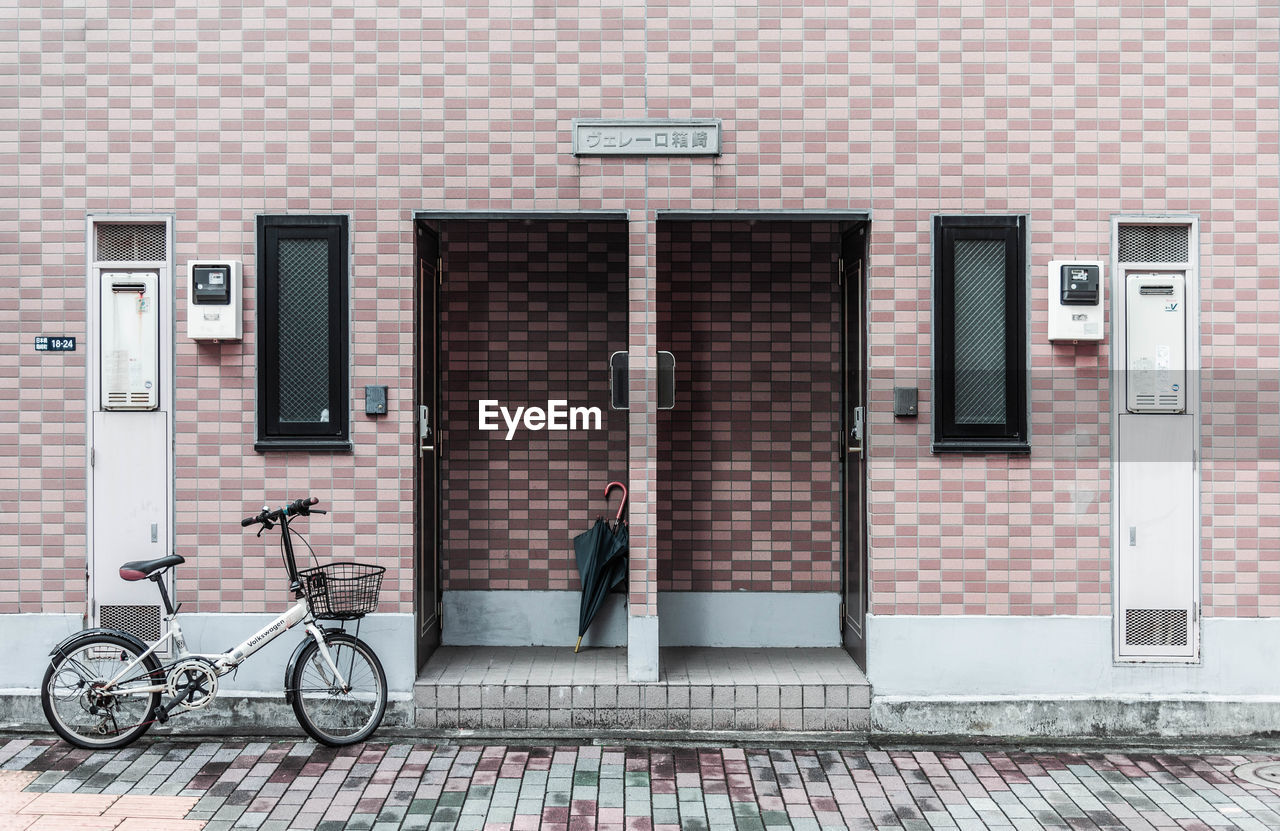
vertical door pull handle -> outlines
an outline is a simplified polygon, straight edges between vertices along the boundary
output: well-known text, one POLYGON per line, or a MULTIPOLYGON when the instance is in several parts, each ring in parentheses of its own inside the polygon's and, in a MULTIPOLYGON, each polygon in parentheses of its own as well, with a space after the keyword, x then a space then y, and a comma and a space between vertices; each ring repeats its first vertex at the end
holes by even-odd
POLYGON ((419 407, 419 446, 420 454, 434 450, 434 444, 432 440, 432 433, 429 421, 429 408, 424 405, 419 407))

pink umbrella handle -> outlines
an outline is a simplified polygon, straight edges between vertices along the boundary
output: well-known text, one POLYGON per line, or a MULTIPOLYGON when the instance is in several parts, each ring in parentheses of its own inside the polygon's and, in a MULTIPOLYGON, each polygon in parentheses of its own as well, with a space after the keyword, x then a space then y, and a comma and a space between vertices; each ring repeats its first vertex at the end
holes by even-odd
POLYGON ((626 486, 621 482, 615 481, 609 483, 606 487, 604 495, 607 500, 612 489, 616 487, 621 488, 623 492, 622 502, 616 514, 615 521, 620 521, 625 508, 628 496, 628 492, 626 486))

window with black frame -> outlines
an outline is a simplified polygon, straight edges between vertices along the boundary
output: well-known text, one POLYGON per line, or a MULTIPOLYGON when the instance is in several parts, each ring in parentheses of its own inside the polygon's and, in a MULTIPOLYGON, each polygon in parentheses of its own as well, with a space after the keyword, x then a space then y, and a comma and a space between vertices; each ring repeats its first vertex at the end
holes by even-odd
POLYGON ((934 365, 934 451, 1029 452, 1027 378, 1026 224, 1023 216, 938 216, 934 218, 934 304, 935 326, 934 365))
POLYGON ((257 298, 258 384, 257 407, 258 432, 256 449, 349 449, 348 340, 348 221, 346 216, 259 216, 257 221, 258 281, 257 298))

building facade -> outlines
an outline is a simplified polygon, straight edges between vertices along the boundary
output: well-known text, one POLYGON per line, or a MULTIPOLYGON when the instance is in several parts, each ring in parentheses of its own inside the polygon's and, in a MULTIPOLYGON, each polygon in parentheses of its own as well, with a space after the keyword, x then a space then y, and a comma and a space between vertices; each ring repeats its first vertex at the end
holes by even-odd
MULTIPOLYGON (((274 544, 239 533, 235 520, 310 493, 332 511, 304 529, 320 557, 386 565, 380 612, 363 623, 403 696, 435 646, 573 645, 579 598, 572 538, 619 504, 603 494, 611 480, 629 487, 630 578, 583 643, 625 647, 631 681, 661 680, 661 647, 846 647, 870 680, 876 730, 1036 732, 1042 724, 1230 732, 1272 729, 1280 671, 1280 6, 1274 1, 1164 5, 1077 3, 396 2, 51 6, 19 0, 6 35, 2 158, 3 415, 0 661, 20 692, 38 686, 45 645, 86 624, 162 625, 114 576, 118 562, 176 552, 188 558, 175 579, 193 641, 252 632, 288 599, 274 544), (196 296, 193 266, 224 261, 243 332, 195 340, 219 294, 196 296), (674 406, 660 409, 659 351, 674 355, 674 406), (554 407, 595 409, 570 429, 546 429, 554 407), (542 408, 511 428, 500 408, 542 408), (45 338, 75 338, 74 351, 53 351, 45 338), (629 372, 611 377, 610 356, 621 351, 629 372), (611 384, 625 390, 626 410, 611 407, 611 384)), ((275 690, 275 667, 238 679, 243 690, 275 690)))

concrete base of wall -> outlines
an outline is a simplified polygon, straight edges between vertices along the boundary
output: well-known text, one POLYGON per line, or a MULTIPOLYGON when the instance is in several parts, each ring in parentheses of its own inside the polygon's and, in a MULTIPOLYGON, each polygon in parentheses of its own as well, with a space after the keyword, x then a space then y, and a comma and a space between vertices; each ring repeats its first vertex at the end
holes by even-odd
MULTIPOLYGON (((835 647, 840 645, 839 618, 840 594, 835 592, 799 593, 767 592, 660 592, 658 599, 658 640, 661 646, 698 646, 736 648, 813 647, 835 647)), ((521 591, 500 590, 494 591, 444 591, 443 645, 450 646, 573 646, 576 640, 580 592, 570 591, 521 591)), ((583 648, 625 646, 629 634, 624 594, 609 595, 583 640, 583 648)))
MULTIPOLYGON (((1280 726, 1280 668, 1275 659, 1275 644, 1280 642, 1280 619, 1212 619, 1202 622, 1202 663, 1193 665, 1120 665, 1110 659, 1110 618, 936 617, 870 617, 870 714, 845 720, 851 739, 859 730, 873 735, 1074 738, 1200 738, 1274 735, 1280 726)), ((224 677, 219 700, 209 712, 178 717, 168 729, 176 735, 249 730, 296 735, 299 729, 280 692, 286 659, 297 638, 280 638, 246 664, 237 677, 224 677)), ((46 730, 36 691, 52 645, 83 625, 78 615, 0 615, 0 664, 8 689, 0 691, 0 728, 46 730)), ((393 700, 385 725, 398 730, 479 728, 465 716, 433 721, 415 713, 409 694, 414 682, 411 615, 374 615, 364 621, 360 634, 374 645, 387 669, 393 700)), ((766 637, 750 627, 772 629, 785 647, 799 639, 787 616, 800 619, 801 630, 827 616, 821 610, 787 611, 786 602, 826 603, 827 595, 798 594, 756 598, 747 593, 712 593, 711 603, 746 604, 720 610, 744 630, 728 637, 754 642, 766 637), (743 622, 743 610, 778 600, 780 611, 743 622)), ((271 615, 183 614, 192 647, 224 649, 258 629, 271 615)), ((750 729, 750 719, 731 717, 737 700, 720 718, 695 719, 691 700, 689 722, 646 718, 641 703, 615 718, 595 715, 591 726, 610 729, 611 736, 638 729, 750 729)), ((701 633, 690 637, 719 640, 720 623, 708 616, 709 605, 684 610, 685 623, 666 596, 660 597, 661 646, 682 639, 667 627, 701 633)), ((625 643, 627 617, 619 596, 603 630, 618 628, 625 643)), ((806 728, 803 713, 799 725, 774 724, 756 714, 755 730, 806 728)), ((549 721, 506 725, 518 729, 571 729, 577 724, 553 724, 549 721)), ((702 603, 705 598, 685 595, 676 602, 702 603)), ((576 598, 568 630, 576 631, 576 598)))
MULTIPOLYGON (((82 616, 62 614, 0 614, 0 678, 8 688, 37 690, 48 666, 48 654, 55 645, 84 626, 82 616)), ((410 693, 415 675, 413 614, 381 613, 367 616, 359 622, 358 635, 374 649, 383 665, 391 692, 410 693)), ((253 655, 234 673, 218 680, 220 691, 270 696, 282 691, 288 659, 304 634, 300 626, 293 632, 285 633, 253 655)), ((272 621, 277 615, 265 613, 184 613, 179 615, 188 647, 192 652, 221 652, 238 644, 272 621)), ((356 622, 347 622, 345 629, 357 633, 356 622)), ((337 626, 337 622, 324 622, 328 626, 337 626)))
POLYGON ((1280 618, 1208 619, 1201 621, 1201 660, 1197 663, 1119 663, 1113 659, 1112 618, 1107 616, 873 616, 868 617, 868 675, 875 693, 872 706, 872 733, 915 736, 1082 737, 1235 737, 1265 735, 1280 729, 1280 664, 1276 660, 1276 644, 1280 642, 1280 618))
POLYGON ((914 698, 874 696, 871 707, 872 733, 904 736, 1082 738, 1232 738, 1274 736, 1280 727, 1280 697, 1240 699, 1193 698, 1159 699, 1130 696, 1101 699, 1040 697, 1032 698, 914 698))
POLYGON ((650 683, 658 681, 660 660, 659 618, 652 616, 630 616, 628 620, 628 645, 626 651, 628 670, 627 676, 629 681, 635 683, 650 683))
MULTIPOLYGON (((260 734, 305 736, 295 717, 292 707, 286 703, 281 692, 271 696, 230 692, 219 696, 208 709, 176 716, 166 725, 155 725, 147 735, 196 736, 210 734, 247 735, 247 731, 260 734)), ((0 729, 41 732, 51 732, 43 714, 36 690, 0 690, 0 729)), ((412 727, 414 716, 412 696, 404 693, 392 693, 381 729, 402 730, 412 727)))
POLYGON ((1056 700, 1175 700, 1205 698, 1246 701, 1280 694, 1280 663, 1276 657, 1280 639, 1280 618, 1209 618, 1201 621, 1201 655, 1198 663, 1174 662, 1119 663, 1113 657, 1111 616, 867 616, 868 643, 867 674, 877 696, 921 700, 1051 699, 1056 700))
MULTIPOLYGON (((849 742, 877 736, 1069 740, 1232 739, 1274 737, 1280 722, 1280 699, 1257 700, 1025 699, 908 699, 878 696, 871 701, 869 722, 866 710, 854 707, 813 738, 849 742)), ((726 730, 760 743, 776 732, 778 741, 799 742, 810 727, 802 710, 784 713, 796 722, 782 720, 783 711, 771 711, 770 719, 759 717, 759 697, 755 708, 685 709, 675 714, 645 697, 671 692, 647 684, 634 689, 632 706, 601 710, 596 688, 572 687, 570 695, 591 695, 595 702, 587 729, 570 708, 546 711, 547 719, 497 724, 484 720, 482 709, 464 714, 439 707, 420 690, 415 724, 415 701, 402 695, 392 697, 381 730, 393 734, 447 736, 488 729, 508 738, 519 736, 572 736, 576 729, 584 739, 692 740, 689 730, 726 730)), ((175 717, 168 725, 154 727, 149 736, 259 735, 304 736, 289 705, 280 697, 227 694, 207 712, 175 717)), ((0 690, 0 730, 49 734, 38 697, 33 690, 0 690)), ((633 690, 613 686, 608 690, 620 704, 633 690)))

